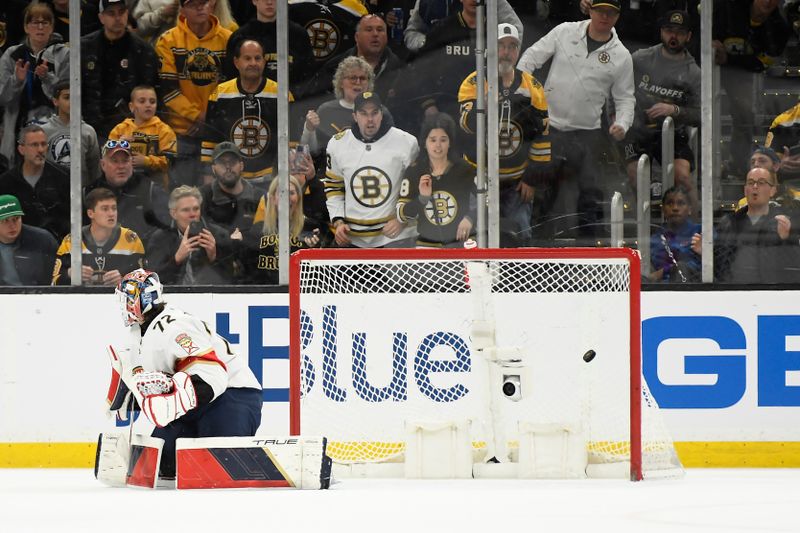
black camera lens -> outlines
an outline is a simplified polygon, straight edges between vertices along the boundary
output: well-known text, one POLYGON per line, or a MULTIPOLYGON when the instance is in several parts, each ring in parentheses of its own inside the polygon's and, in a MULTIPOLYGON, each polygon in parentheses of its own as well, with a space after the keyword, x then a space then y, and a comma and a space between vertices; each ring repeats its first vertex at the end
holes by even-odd
POLYGON ((511 381, 506 381, 503 383, 502 390, 504 395, 510 397, 515 395, 517 391, 517 388, 515 383, 511 381))

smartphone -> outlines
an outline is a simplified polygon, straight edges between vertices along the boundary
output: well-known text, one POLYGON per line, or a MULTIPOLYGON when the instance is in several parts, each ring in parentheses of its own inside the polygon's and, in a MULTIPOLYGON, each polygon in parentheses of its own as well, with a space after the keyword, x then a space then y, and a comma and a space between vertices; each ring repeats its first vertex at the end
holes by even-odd
POLYGON ((189 226, 188 237, 194 237, 200 234, 204 227, 202 222, 198 220, 192 220, 189 226))
POLYGON ((303 164, 301 167, 300 161, 304 160, 304 154, 309 153, 309 149, 308 145, 298 144, 294 150, 290 151, 290 174, 299 174, 304 172, 305 165, 303 164))

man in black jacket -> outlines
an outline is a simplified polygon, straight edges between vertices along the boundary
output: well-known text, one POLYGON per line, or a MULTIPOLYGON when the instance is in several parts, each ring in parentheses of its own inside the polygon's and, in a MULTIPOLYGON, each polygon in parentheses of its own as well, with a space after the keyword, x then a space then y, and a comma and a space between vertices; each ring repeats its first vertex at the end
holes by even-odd
POLYGON ((47 230, 57 239, 61 239, 70 229, 70 211, 69 176, 60 167, 46 161, 45 156, 48 144, 46 134, 40 125, 29 125, 21 129, 17 139, 17 149, 22 158, 22 163, 12 168, 0 176, 0 194, 10 194, 18 198, 29 224, 47 230))
POLYGON ((158 63, 155 52, 149 44, 128 31, 128 11, 124 0, 100 0, 98 17, 104 28, 81 38, 82 53, 81 58, 83 119, 95 128, 99 141, 103 143, 114 126, 129 116, 128 103, 132 89, 140 85, 157 86, 158 78, 158 63))
POLYGON ((44 230, 22 223, 23 211, 17 198, 12 195, 0 195, 0 286, 43 285, 48 285, 50 276, 53 266, 57 244, 52 235, 44 230))

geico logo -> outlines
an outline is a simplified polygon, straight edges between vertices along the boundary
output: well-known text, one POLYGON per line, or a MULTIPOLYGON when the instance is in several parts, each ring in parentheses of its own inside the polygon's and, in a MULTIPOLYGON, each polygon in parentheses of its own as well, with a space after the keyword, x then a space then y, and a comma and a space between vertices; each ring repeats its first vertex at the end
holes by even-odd
MULTIPOLYGON (((319 342, 315 344, 315 354, 306 350, 315 337, 315 329, 310 316, 306 312, 301 313, 301 331, 303 395, 310 395, 321 378, 322 391, 327 399, 337 402, 356 400, 371 402, 402 402, 408 399, 409 378, 412 378, 418 390, 432 401, 446 403, 457 401, 469 393, 469 389, 463 384, 458 382, 458 376, 471 373, 471 353, 467 342, 460 336, 451 332, 435 331, 423 336, 413 351, 413 360, 409 361, 409 345, 407 332, 392 332, 391 367, 391 376, 389 380, 383 379, 381 385, 375 384, 368 373, 371 367, 367 365, 368 333, 355 331, 350 336, 352 343, 348 350, 352 355, 352 362, 339 370, 339 333, 337 321, 337 305, 327 305, 322 307, 322 322, 319 342), (446 373, 451 385, 446 387, 434 385, 432 377, 435 373, 438 383, 442 384, 446 373), (349 381, 345 377, 347 370, 351 370, 349 381)), ((386 339, 369 338, 369 343, 386 339)))
POLYGON ((744 397, 749 385, 759 407, 800 406, 800 351, 790 349, 800 343, 800 316, 786 315, 764 315, 757 317, 756 335, 748 349, 748 338, 742 326, 731 318, 720 316, 655 317, 642 321, 642 352, 643 374, 653 395, 661 408, 685 409, 724 408, 737 404, 744 397), (756 381, 748 383, 748 355, 751 359, 749 366, 756 381))

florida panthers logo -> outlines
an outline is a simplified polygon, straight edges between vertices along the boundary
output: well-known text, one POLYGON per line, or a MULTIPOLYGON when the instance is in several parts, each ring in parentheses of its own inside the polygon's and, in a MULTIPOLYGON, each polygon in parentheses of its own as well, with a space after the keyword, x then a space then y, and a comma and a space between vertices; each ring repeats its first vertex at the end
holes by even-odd
POLYGON ((271 131, 268 124, 262 120, 257 116, 246 116, 235 122, 231 131, 231 139, 238 147, 244 157, 253 158, 260 156, 269 144, 271 139, 271 131))
POLYGON ((217 82, 219 73, 221 69, 220 61, 216 54, 205 48, 199 48, 188 51, 182 74, 184 79, 190 79, 196 86, 204 86, 217 82))
POLYGON ((341 34, 338 28, 330 20, 320 19, 314 19, 306 25, 306 30, 309 36, 311 42, 313 55, 318 60, 323 60, 329 57, 338 47, 341 38, 341 34))
POLYGON ((515 122, 511 121, 510 122, 501 124, 499 135, 499 149, 500 157, 508 157, 514 155, 518 150, 522 141, 522 133, 520 127, 515 122))
POLYGON ((392 194, 392 182, 384 171, 376 167, 368 166, 359 169, 354 173, 350 181, 350 188, 354 197, 362 206, 373 208, 380 207, 388 201, 392 194))
POLYGON ((431 200, 425 207, 425 213, 426 217, 432 224, 442 226, 450 224, 454 219, 458 210, 458 205, 454 196, 446 191, 441 190, 439 191, 434 191, 431 200))

